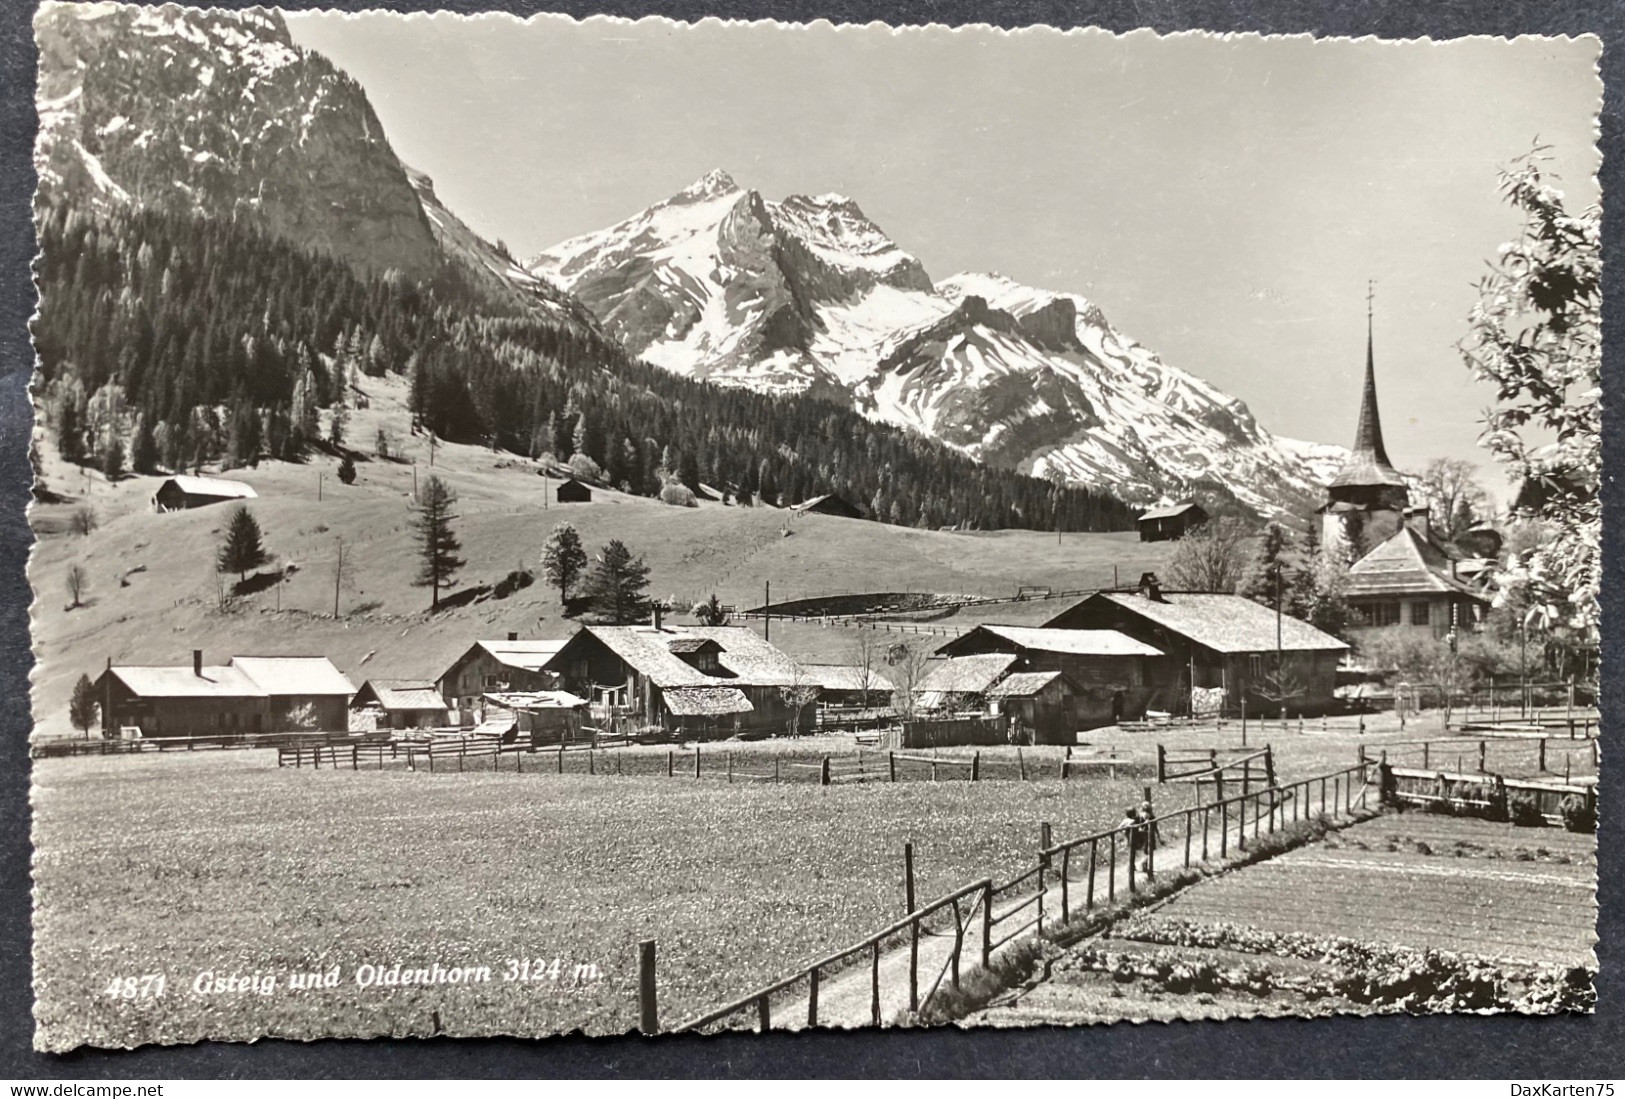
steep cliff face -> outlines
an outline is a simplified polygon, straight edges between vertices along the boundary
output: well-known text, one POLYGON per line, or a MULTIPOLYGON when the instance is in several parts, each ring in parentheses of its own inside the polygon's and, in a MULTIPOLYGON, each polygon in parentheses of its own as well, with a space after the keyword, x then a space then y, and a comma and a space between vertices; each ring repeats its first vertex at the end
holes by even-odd
POLYGON ((225 12, 161 7, 56 4, 42 8, 34 22, 42 56, 39 97, 42 123, 36 158, 44 198, 64 193, 96 202, 125 202, 218 218, 247 218, 268 231, 378 271, 394 269, 414 278, 430 277, 443 261, 429 222, 361 87, 321 57, 294 45, 279 14, 268 11, 225 12))
POLYGON ((557 245, 530 262, 529 270, 572 289, 634 353, 676 372, 761 390, 813 392, 850 403, 871 417, 911 428, 990 463, 1104 488, 1130 501, 1149 502, 1209 486, 1258 510, 1302 509, 1318 495, 1322 470, 1302 445, 1281 443, 1257 424, 1247 407, 1116 331, 1096 304, 1081 296, 1034 289, 991 274, 961 274, 934 284, 918 259, 901 249, 849 199, 836 195, 768 200, 714 171, 678 194, 610 228, 557 245))

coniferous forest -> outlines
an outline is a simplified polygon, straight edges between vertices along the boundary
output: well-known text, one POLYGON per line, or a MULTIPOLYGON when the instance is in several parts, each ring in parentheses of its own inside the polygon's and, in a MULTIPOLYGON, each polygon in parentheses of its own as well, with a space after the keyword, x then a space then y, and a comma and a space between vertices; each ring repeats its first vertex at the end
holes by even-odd
POLYGON ((452 262, 430 283, 415 283, 390 272, 374 276, 231 222, 153 211, 94 213, 57 203, 39 210, 41 310, 34 331, 42 367, 35 396, 65 459, 143 473, 249 465, 265 458, 299 461, 314 448, 344 447, 342 411, 368 377, 394 373, 410 379, 415 430, 535 457, 587 455, 611 486, 654 497, 668 476, 779 504, 836 491, 884 522, 929 527, 1130 530, 1135 512, 1108 495, 980 465, 956 451, 820 399, 770 396, 696 382, 636 361, 594 326, 488 299, 452 262))

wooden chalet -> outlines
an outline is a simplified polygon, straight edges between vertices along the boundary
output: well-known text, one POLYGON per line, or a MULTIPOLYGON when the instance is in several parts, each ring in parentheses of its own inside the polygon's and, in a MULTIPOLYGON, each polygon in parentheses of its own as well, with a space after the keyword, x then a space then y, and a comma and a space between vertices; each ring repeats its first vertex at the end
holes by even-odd
POLYGON ((559 504, 576 503, 590 503, 592 499, 592 491, 590 487, 577 479, 572 477, 560 483, 555 490, 556 500, 559 504))
POLYGON ((1125 718, 1142 718, 1154 693, 1151 685, 1167 678, 1168 658, 1160 649, 1114 629, 1053 629, 987 624, 942 644, 937 653, 951 657, 996 653, 1016 655, 1015 672, 1056 671, 1066 675, 1073 731, 1113 724, 1125 718))
MULTIPOLYGON (((662 626, 657 619, 653 625, 585 626, 567 642, 554 661, 564 688, 592 700, 594 716, 616 725, 661 728, 671 733, 700 738, 718 738, 741 734, 767 735, 788 733, 793 709, 783 694, 797 688, 816 690, 817 684, 785 654, 749 630, 741 627, 662 626)), ((798 732, 812 730, 816 707, 808 704, 801 709, 798 732)))
POLYGON ((866 513, 859 507, 837 494, 832 493, 812 497, 792 506, 792 510, 801 514, 815 514, 857 519, 867 519, 866 513))
POLYGON ((560 640, 519 640, 517 633, 510 633, 505 641, 487 640, 478 641, 444 671, 436 682, 446 708, 461 711, 475 711, 482 696, 493 691, 532 691, 556 689, 559 679, 548 667, 567 642, 560 640))
POLYGON ((448 722, 448 709, 436 683, 426 680, 396 679, 373 679, 365 682, 351 701, 352 726, 376 730, 428 729, 445 726, 448 722))
POLYGON ((166 479, 159 485, 152 498, 154 511, 162 513, 189 509, 221 503, 257 498, 257 494, 252 487, 240 481, 187 475, 176 475, 166 479))
POLYGON ((1180 539, 1192 529, 1207 522, 1209 514, 1194 501, 1180 503, 1154 508, 1142 514, 1136 521, 1141 543, 1180 539))
POLYGON ((109 665, 97 682, 104 737, 115 738, 135 730, 144 738, 192 737, 229 739, 246 735, 305 729, 324 732, 347 732, 352 684, 325 656, 235 657, 225 665, 204 665, 202 650, 194 650, 191 666, 109 665))
POLYGON ((1197 693, 1213 698, 1224 713, 1238 714, 1244 697, 1250 712, 1277 712, 1284 706, 1291 714, 1316 714, 1332 706, 1337 667, 1350 646, 1302 621, 1234 594, 1163 592, 1154 575, 1145 574, 1137 592, 1103 591, 1087 597, 1044 623, 1047 629, 1117 630, 1167 654, 1168 659, 1151 667, 1149 708, 1180 714, 1190 713, 1197 693))

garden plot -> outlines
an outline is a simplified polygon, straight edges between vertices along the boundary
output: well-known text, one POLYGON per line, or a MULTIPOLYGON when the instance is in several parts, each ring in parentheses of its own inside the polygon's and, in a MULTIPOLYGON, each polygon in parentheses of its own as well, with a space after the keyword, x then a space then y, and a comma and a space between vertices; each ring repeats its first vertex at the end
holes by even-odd
POLYGON ((1508 960, 1566 965, 1595 964, 1596 884, 1595 836, 1574 835, 1555 828, 1524 828, 1470 819, 1419 814, 1389 815, 1349 828, 1328 840, 1192 889, 1167 905, 1166 914, 1202 922, 1228 922, 1279 932, 1314 932, 1377 942, 1469 952, 1508 960))

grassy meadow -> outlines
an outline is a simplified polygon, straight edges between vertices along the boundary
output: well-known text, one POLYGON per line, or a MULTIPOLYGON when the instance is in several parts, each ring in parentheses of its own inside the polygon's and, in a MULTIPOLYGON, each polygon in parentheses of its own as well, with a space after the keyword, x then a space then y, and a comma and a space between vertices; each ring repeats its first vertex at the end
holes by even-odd
POLYGON ((658 940, 662 1019, 670 1023, 739 994, 893 920, 903 911, 902 844, 913 841, 921 900, 990 874, 1006 876, 1031 862, 1043 819, 1064 836, 1110 826, 1139 790, 1136 780, 815 785, 736 784, 536 772, 467 774, 278 770, 270 753, 252 752, 39 761, 34 786, 36 1043, 46 1049, 274 1036, 479 1034, 619 1033, 636 1023, 636 943, 658 940), (483 984, 358 989, 357 966, 488 965, 495 979, 483 984), (342 970, 337 988, 196 994, 196 976, 326 971, 342 970), (565 979, 578 963, 598 966, 599 981, 502 981, 508 958, 561 959, 565 979), (163 1000, 105 996, 114 977, 166 974, 163 1000))
MULTIPOLYGON (((366 379, 371 406, 353 413, 348 440, 364 452, 355 485, 341 485, 334 458, 317 455, 305 464, 271 462, 222 474, 253 486, 260 497, 251 503, 277 567, 292 566, 285 582, 221 605, 214 559, 230 506, 214 506, 168 515, 152 514, 149 498, 163 478, 130 476, 116 483, 61 462, 43 431, 39 435, 43 482, 64 502, 32 505, 33 641, 39 662, 32 681, 37 734, 73 736, 66 707, 75 680, 114 662, 186 663, 195 647, 219 662, 234 654, 326 654, 358 684, 368 677, 434 677, 481 636, 565 637, 577 627, 540 575, 541 547, 554 524, 570 521, 591 552, 616 537, 651 565, 651 595, 688 603, 713 593, 740 607, 757 606, 770 579, 775 600, 854 591, 924 591, 1009 596, 1023 583, 1069 589, 1110 584, 1114 570, 1130 579, 1166 560, 1167 544, 1141 545, 1133 533, 1063 536, 1027 531, 954 533, 708 502, 690 510, 601 489, 590 504, 556 505, 534 462, 467 445, 438 444, 432 470, 459 494, 456 527, 467 561, 450 596, 494 584, 514 568, 529 567, 538 582, 504 599, 490 598, 428 614, 429 591, 411 583, 418 567, 410 521, 414 478, 431 473, 428 441, 406 434, 405 385, 396 379, 366 379), (64 576, 72 563, 83 567, 90 582, 85 606, 69 610, 64 576), (368 458, 379 426, 392 434, 391 459, 368 458), (74 532, 74 514, 92 508, 98 525, 88 536, 74 532), (337 569, 342 538, 345 569, 337 569)), ((799 657, 838 661, 850 651, 855 632, 778 624, 773 638, 799 657)), ((958 616, 945 625, 990 620, 1020 622, 1061 610, 1060 602, 1040 602, 958 616)))

